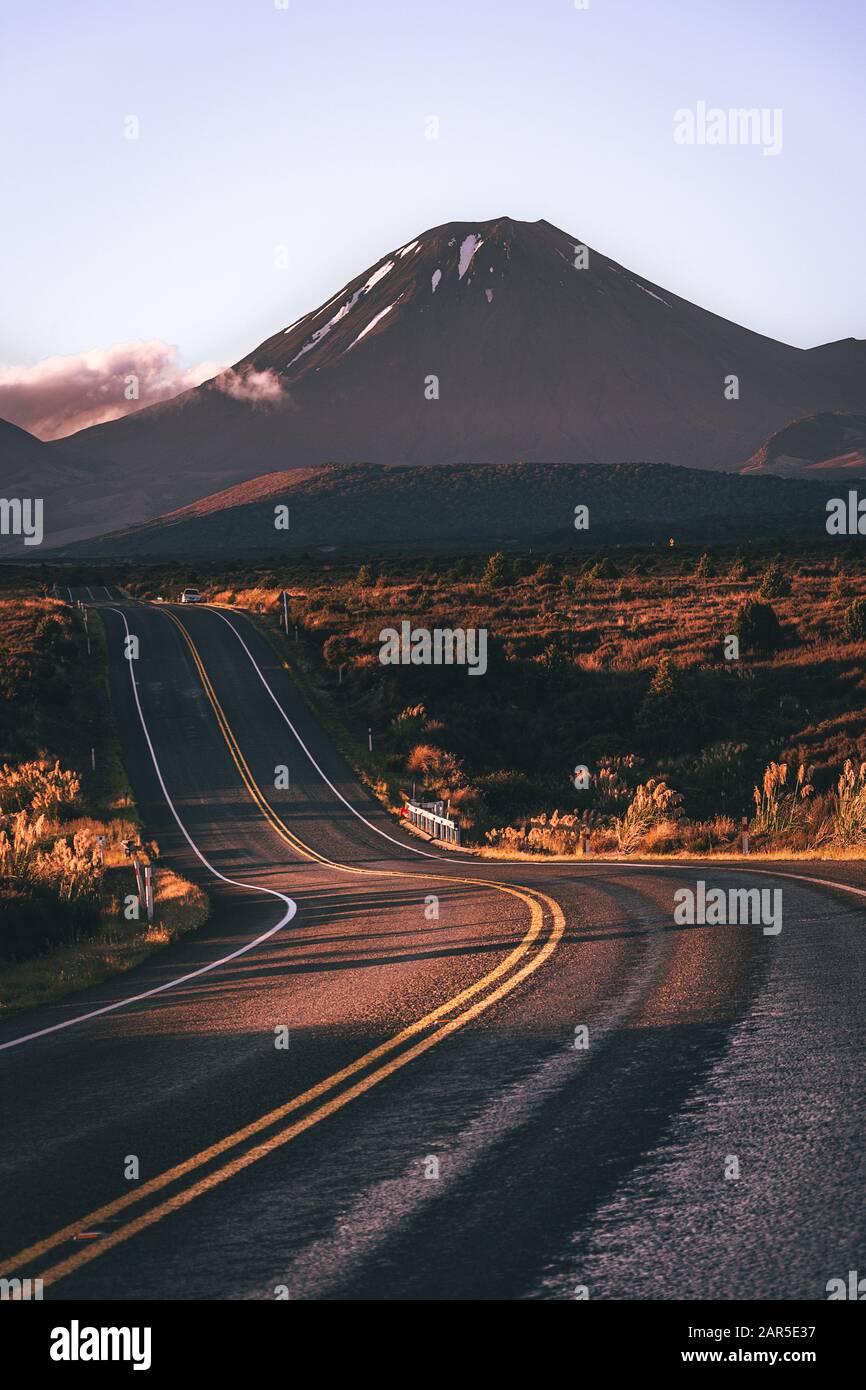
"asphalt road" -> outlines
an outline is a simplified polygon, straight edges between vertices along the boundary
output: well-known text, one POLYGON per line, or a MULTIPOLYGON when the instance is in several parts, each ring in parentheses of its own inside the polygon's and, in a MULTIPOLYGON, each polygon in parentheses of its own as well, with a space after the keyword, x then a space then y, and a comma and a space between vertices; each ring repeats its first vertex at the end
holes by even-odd
POLYGON ((409 836, 366 796, 305 707, 278 658, 245 618, 213 609, 135 605, 92 587, 71 595, 99 605, 108 633, 114 709, 137 801, 166 861, 205 885, 215 908, 205 929, 117 980, 0 1027, 0 1189, 3 1207, 0 1276, 43 1277, 46 1298, 127 1299, 574 1299, 825 1299, 827 1280, 866 1268, 864 1115, 866 1095, 866 877, 859 865, 661 866, 477 861, 409 836), (784 927, 773 937, 756 926, 675 925, 673 892, 702 878, 712 886, 781 888, 784 927), (124 658, 127 635, 138 638, 138 658, 124 658))

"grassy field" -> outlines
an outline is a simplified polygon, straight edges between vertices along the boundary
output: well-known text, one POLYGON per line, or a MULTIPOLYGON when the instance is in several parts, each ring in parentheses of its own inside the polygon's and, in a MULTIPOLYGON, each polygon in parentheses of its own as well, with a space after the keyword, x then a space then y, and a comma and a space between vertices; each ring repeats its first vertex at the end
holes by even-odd
MULTIPOLYGON (((125 774, 110 707, 104 633, 98 616, 85 616, 40 592, 42 586, 8 575, 0 593, 0 1017, 96 983, 135 964, 156 949, 203 922, 209 910, 205 894, 161 865, 155 871, 155 913, 149 926, 137 901, 135 878, 122 842, 140 843, 140 821, 125 774)), ((159 864, 159 846, 150 841, 137 851, 142 863, 159 864)))
POLYGON ((383 558, 360 563, 309 555, 280 567, 163 567, 129 573, 126 583, 139 596, 172 598, 185 582, 197 583, 211 601, 246 607, 260 617, 301 678, 306 693, 349 758, 384 801, 395 807, 413 790, 447 800, 463 823, 465 840, 494 852, 575 853, 585 824, 593 853, 736 853, 744 815, 756 852, 860 854, 866 841, 866 572, 856 541, 820 545, 613 549, 593 555, 494 555, 447 561, 383 558), (485 629, 488 635, 487 671, 474 679, 459 665, 381 665, 379 633, 406 620, 423 629, 485 629), (277 636, 280 591, 289 594, 290 637, 277 636), (373 755, 367 751, 367 727, 375 734, 373 755))

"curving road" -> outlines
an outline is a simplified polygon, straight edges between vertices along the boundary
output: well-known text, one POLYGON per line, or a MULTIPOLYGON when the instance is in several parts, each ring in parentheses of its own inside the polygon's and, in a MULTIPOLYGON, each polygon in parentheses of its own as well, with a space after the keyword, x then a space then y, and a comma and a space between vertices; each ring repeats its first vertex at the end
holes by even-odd
POLYGON ((825 1299, 827 1280, 866 1267, 863 1213, 866 1009, 866 875, 858 864, 734 866, 480 862, 408 836, 367 797, 306 708, 270 647, 240 613, 131 604, 110 587, 69 594, 98 605, 108 633, 113 704, 138 805, 166 860, 206 886, 215 908, 205 929, 117 980, 0 1027, 0 1185, 3 1207, 0 1276, 43 1277, 46 1298, 421 1299, 613 1299, 825 1299), (715 886, 781 887, 785 925, 775 938, 752 926, 675 926, 674 891, 701 878, 715 886), (138 638, 138 659, 124 659, 126 636, 138 638))

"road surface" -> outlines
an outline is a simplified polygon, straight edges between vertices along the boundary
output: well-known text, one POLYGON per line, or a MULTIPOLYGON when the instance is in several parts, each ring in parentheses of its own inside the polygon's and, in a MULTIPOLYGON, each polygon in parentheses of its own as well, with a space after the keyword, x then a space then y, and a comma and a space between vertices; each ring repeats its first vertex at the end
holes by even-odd
POLYGON ((828 1280, 866 1267, 863 1212, 866 1009, 866 875, 858 864, 706 866, 486 861, 447 852, 402 830, 365 794, 304 705, 280 661, 244 616, 214 609, 135 604, 93 586, 70 595, 98 605, 108 634, 113 705, 137 802, 164 858, 211 893, 213 916, 201 931, 116 980, 0 1026, 2 1276, 43 1277, 46 1299, 130 1299, 824 1299, 828 1280), (785 917, 778 937, 753 926, 675 926, 673 892, 702 878, 714 886, 781 887, 785 917), (138 658, 124 658, 127 636, 138 638, 138 658))

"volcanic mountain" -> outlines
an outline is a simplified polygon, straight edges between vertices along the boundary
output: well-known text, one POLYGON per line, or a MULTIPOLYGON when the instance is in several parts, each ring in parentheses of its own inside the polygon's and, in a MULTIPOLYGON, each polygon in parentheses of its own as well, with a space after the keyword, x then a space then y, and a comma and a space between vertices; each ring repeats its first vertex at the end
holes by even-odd
MULTIPOLYGON (((772 432, 810 411, 866 410, 866 344, 853 340, 809 350, 793 348, 728 322, 654 285, 545 221, 530 223, 505 218, 445 224, 388 253, 309 314, 273 335, 220 376, 167 402, 86 430, 48 447, 114 466, 116 481, 145 494, 144 510, 122 520, 145 519, 270 471, 336 462, 394 465, 491 464, 522 460, 594 463, 664 461, 701 468, 737 469, 772 432), (726 379, 738 377, 739 398, 726 399, 726 379)), ((118 525, 117 512, 93 517, 90 534, 118 525)))

